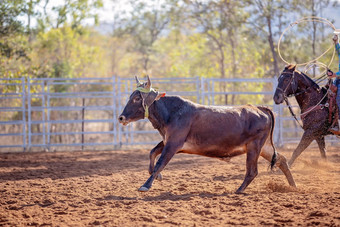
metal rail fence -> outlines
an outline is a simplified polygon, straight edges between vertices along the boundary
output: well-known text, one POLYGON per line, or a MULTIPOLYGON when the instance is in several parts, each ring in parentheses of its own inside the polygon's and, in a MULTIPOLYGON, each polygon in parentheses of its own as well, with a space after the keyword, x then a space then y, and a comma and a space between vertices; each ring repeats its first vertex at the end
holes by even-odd
MULTIPOLYGON (((162 139, 146 119, 136 122, 125 127, 118 123, 117 118, 135 87, 135 80, 117 77, 111 78, 68 78, 0 79, 0 151, 27 150, 39 151, 44 150, 49 151, 71 149, 111 149, 128 145, 148 145, 157 143, 162 139)), ((239 105, 247 103, 250 99, 252 104, 270 106, 276 114, 276 126, 274 132, 274 140, 277 145, 283 145, 287 143, 296 143, 301 139, 302 131, 283 105, 274 105, 272 99, 277 83, 277 79, 223 79, 193 77, 189 78, 152 78, 153 86, 161 91, 166 91, 168 95, 178 95, 198 103, 209 105, 239 105)), ((336 137, 328 137, 328 142, 337 142, 336 137)), ((299 113, 299 107, 295 104, 294 112, 299 113)))
POLYGON ((0 146, 0 150, 3 150, 5 148, 23 148, 24 150, 27 145, 26 142, 27 133, 26 126, 26 108, 25 103, 26 99, 25 82, 24 78, 18 79, 0 79, 0 128, 0 135, 1 141, 0 146))

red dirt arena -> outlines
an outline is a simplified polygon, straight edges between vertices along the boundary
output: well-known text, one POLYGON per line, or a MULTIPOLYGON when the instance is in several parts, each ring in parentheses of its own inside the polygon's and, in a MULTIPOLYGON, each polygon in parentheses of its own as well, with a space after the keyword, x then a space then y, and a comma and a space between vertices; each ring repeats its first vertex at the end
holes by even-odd
MULTIPOLYGON (((163 172, 163 181, 155 181, 149 192, 141 193, 136 190, 148 179, 148 150, 111 151, 38 153, 18 153, 0 154, 0 226, 167 226, 228 226, 232 225, 259 226, 340 226, 340 153, 339 148, 328 146, 328 161, 322 161, 317 148, 309 148, 303 152, 292 168, 292 173, 299 188, 296 189, 289 187, 284 176, 277 170, 273 173, 268 171, 268 163, 261 157, 259 163, 259 174, 242 195, 234 193, 243 180, 245 172, 245 155, 234 158, 228 163, 211 158, 181 154, 176 155, 163 172)), ((293 149, 278 149, 289 159, 293 149)))

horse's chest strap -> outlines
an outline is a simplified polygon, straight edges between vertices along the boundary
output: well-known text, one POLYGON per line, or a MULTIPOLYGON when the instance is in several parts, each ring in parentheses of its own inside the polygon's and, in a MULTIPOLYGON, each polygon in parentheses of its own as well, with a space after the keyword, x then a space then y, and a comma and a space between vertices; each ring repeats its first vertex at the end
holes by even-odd
POLYGON ((301 119, 301 120, 305 120, 304 119, 309 113, 313 111, 320 110, 326 107, 327 109, 329 106, 329 104, 327 103, 323 104, 318 104, 320 105, 310 107, 300 115, 301 119))

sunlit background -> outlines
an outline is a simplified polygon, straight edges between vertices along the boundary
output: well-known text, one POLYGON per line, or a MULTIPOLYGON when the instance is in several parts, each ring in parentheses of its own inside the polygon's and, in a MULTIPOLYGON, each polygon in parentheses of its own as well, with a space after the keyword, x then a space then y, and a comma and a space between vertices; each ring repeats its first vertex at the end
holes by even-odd
MULTIPOLYGON (((0 69, 4 77, 21 77, 22 75, 36 77, 99 77, 117 75, 123 77, 129 77, 136 74, 148 73, 157 77, 190 77, 195 76, 229 78, 253 77, 258 78, 276 76, 285 64, 277 56, 277 42, 282 31, 291 23, 305 16, 316 16, 328 19, 339 29, 340 1, 313 0, 301 2, 297 1, 209 1, 161 0, 157 1, 107 0, 15 0, 5 0, 0 2, 1 18, 1 62, 0 69)), ((293 64, 309 60, 321 53, 330 42, 332 31, 326 24, 309 22, 299 25, 299 29, 293 28, 285 37, 282 47, 284 54, 293 64), (312 47, 313 42, 318 43, 312 47)), ((324 62, 329 62, 330 55, 325 57, 324 62)))

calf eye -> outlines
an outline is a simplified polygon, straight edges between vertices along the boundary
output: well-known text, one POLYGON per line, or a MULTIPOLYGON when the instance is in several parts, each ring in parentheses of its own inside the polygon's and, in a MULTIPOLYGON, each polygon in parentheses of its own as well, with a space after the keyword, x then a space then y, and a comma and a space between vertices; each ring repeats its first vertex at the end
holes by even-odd
POLYGON ((134 102, 138 102, 142 100, 141 99, 140 97, 136 97, 134 100, 134 102))

